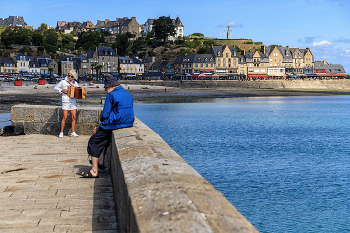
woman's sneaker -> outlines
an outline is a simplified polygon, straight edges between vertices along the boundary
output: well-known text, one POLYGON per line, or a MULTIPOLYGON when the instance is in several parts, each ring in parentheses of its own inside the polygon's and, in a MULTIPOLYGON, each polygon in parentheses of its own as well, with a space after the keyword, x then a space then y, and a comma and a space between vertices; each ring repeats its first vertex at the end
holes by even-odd
POLYGON ((78 135, 74 132, 72 132, 71 135, 71 137, 78 137, 78 135))
POLYGON ((60 132, 59 137, 59 138, 63 138, 63 132, 60 132))

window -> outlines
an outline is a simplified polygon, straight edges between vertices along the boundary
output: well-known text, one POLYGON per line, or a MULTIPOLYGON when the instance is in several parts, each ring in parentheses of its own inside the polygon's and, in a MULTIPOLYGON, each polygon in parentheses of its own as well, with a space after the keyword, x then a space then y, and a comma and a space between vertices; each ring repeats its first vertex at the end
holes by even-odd
POLYGON ((228 53, 226 53, 226 58, 228 58, 228 53))

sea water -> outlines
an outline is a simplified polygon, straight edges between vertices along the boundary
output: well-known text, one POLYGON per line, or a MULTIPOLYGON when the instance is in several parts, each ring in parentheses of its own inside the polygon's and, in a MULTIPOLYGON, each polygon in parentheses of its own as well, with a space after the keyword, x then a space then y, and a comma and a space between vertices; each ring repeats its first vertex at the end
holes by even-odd
POLYGON ((2 129, 6 126, 11 125, 11 113, 0 113, 0 129, 2 129))
POLYGON ((204 103, 174 103, 152 104, 135 104, 135 115, 158 134, 181 156, 229 200, 260 232, 350 232, 350 96, 324 96, 322 97, 276 97, 254 98, 217 99, 204 103))

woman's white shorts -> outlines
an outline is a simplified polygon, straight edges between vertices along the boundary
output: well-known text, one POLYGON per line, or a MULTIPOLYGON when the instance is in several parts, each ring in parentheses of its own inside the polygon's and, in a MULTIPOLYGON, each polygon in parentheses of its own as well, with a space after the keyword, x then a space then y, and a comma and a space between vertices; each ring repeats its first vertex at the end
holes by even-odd
POLYGON ((70 102, 62 102, 62 110, 72 110, 77 109, 75 104, 74 104, 70 102))

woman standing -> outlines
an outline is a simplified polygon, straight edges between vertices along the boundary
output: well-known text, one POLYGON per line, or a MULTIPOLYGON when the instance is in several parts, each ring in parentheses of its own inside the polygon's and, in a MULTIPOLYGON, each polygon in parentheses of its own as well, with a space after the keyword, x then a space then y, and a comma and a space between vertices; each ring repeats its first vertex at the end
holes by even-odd
POLYGON ((68 91, 68 87, 71 86, 79 87, 79 86, 76 80, 76 74, 75 70, 70 70, 68 74, 69 75, 65 77, 65 80, 60 81, 54 88, 55 91, 62 94, 62 105, 63 117, 61 123, 61 132, 60 130, 59 138, 63 138, 63 132, 68 115, 68 111, 72 112, 71 113, 72 121, 72 130, 71 137, 77 137, 79 136, 75 133, 76 117, 76 102, 75 98, 71 98, 67 95, 68 91))

